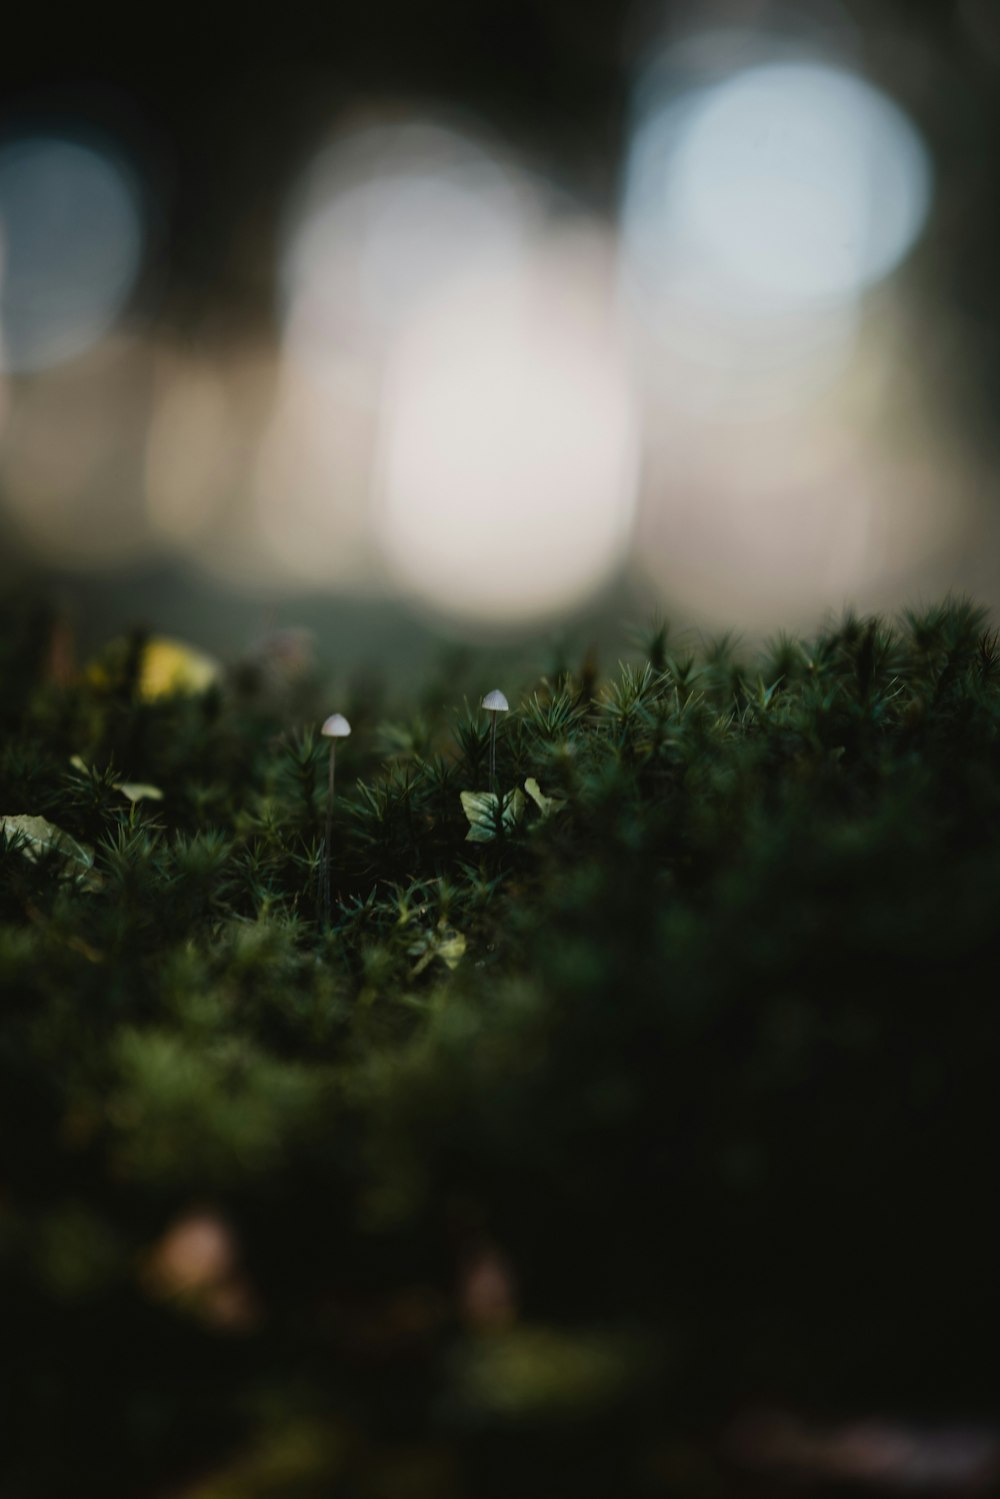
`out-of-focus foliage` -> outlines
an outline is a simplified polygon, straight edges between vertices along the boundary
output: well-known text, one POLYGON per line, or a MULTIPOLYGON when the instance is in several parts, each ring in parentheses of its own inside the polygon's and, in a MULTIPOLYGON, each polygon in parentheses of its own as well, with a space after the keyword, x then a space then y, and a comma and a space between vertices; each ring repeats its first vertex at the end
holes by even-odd
POLYGON ((765 1399, 819 1413, 885 1410, 970 1418, 996 1407, 998 1319, 986 1297, 1000 1249, 992 1204, 1000 1034, 993 1014, 1000 856, 1000 644, 979 610, 954 600, 890 622, 847 615, 810 639, 776 638, 752 661, 727 640, 690 651, 663 629, 603 681, 562 672, 521 684, 496 739, 496 793, 487 791, 487 717, 428 691, 393 723, 379 723, 363 700, 342 702, 355 730, 339 747, 330 857, 332 920, 324 919, 326 748, 314 729, 331 707, 317 695, 293 720, 221 681, 201 693, 150 698, 142 687, 142 642, 102 679, 49 680, 45 613, 11 612, 0 646, 0 1394, 5 1416, 0 1489, 21 1499, 88 1490, 113 1495, 589 1496, 743 1492, 720 1437, 735 1410, 765 1399), (32 845, 24 819, 44 819, 60 837, 32 845), (67 866, 75 848, 94 851, 84 878, 67 866))

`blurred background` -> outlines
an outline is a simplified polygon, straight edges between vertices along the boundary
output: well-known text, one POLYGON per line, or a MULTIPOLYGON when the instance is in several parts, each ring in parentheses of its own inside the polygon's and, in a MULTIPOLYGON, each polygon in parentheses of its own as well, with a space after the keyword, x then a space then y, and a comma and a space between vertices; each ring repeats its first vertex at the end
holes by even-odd
POLYGON ((263 25, 167 8, 147 17, 145 36, 37 15, 6 59, 0 115, 0 580, 48 587, 89 645, 138 620, 227 652, 269 627, 312 625, 335 656, 406 663, 440 637, 509 640, 659 609, 677 622, 753 635, 811 625, 846 603, 886 610, 959 589, 994 607, 1000 600, 1000 498, 998 494, 1000 10, 992 0, 443 0, 432 8, 388 1, 275 11, 263 25))

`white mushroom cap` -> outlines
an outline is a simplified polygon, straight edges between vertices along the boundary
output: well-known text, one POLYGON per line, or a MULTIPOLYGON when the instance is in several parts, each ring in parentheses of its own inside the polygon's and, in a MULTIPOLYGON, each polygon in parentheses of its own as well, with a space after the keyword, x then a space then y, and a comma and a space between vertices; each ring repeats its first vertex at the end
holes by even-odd
POLYGON ((491 712, 506 711, 510 710, 508 701, 502 692, 498 689, 494 689, 485 695, 482 701, 482 707, 491 712))
POLYGON ((321 727, 321 734, 326 737, 336 738, 349 736, 351 732, 350 724, 343 715, 336 713, 327 718, 321 727))

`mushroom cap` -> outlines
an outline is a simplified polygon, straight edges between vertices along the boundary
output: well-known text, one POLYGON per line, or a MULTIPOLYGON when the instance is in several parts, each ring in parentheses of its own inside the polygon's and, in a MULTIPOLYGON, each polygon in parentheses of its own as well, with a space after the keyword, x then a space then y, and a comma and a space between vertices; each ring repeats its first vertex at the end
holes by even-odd
POLYGON ((343 715, 336 713, 329 716, 322 725, 321 734, 326 737, 336 738, 349 736, 351 732, 350 724, 343 715))
POLYGON ((482 707, 491 712, 504 711, 509 711, 509 702, 499 689, 494 689, 485 695, 482 700, 482 707))

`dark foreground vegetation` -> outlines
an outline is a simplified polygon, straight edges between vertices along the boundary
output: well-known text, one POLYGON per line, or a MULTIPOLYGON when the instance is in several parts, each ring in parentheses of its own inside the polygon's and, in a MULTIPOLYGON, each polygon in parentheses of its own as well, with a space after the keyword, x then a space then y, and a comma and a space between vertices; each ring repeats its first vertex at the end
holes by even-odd
POLYGON ((465 676, 428 680, 390 723, 366 689, 332 702, 319 681, 252 664, 195 694, 155 693, 143 676, 144 640, 125 642, 90 673, 72 671, 44 610, 9 609, 0 643, 0 1492, 8 1499, 94 1494, 132 1499, 544 1499, 807 1492, 914 1478, 932 1493, 992 1482, 990 1426, 1000 1399, 1000 1217, 995 1213, 1000 1069, 1000 645, 979 611, 959 600, 889 622, 845 616, 810 640, 776 639, 753 661, 724 640, 689 652, 662 629, 606 676, 579 662, 522 683, 465 676), (863 1418, 926 1434, 908 1461, 848 1460, 830 1434, 863 1418), (354 730, 339 742, 326 915, 327 744, 317 727, 336 708, 354 730), (511 699, 496 740, 498 800, 490 795, 490 725, 478 699, 496 685, 511 699))

